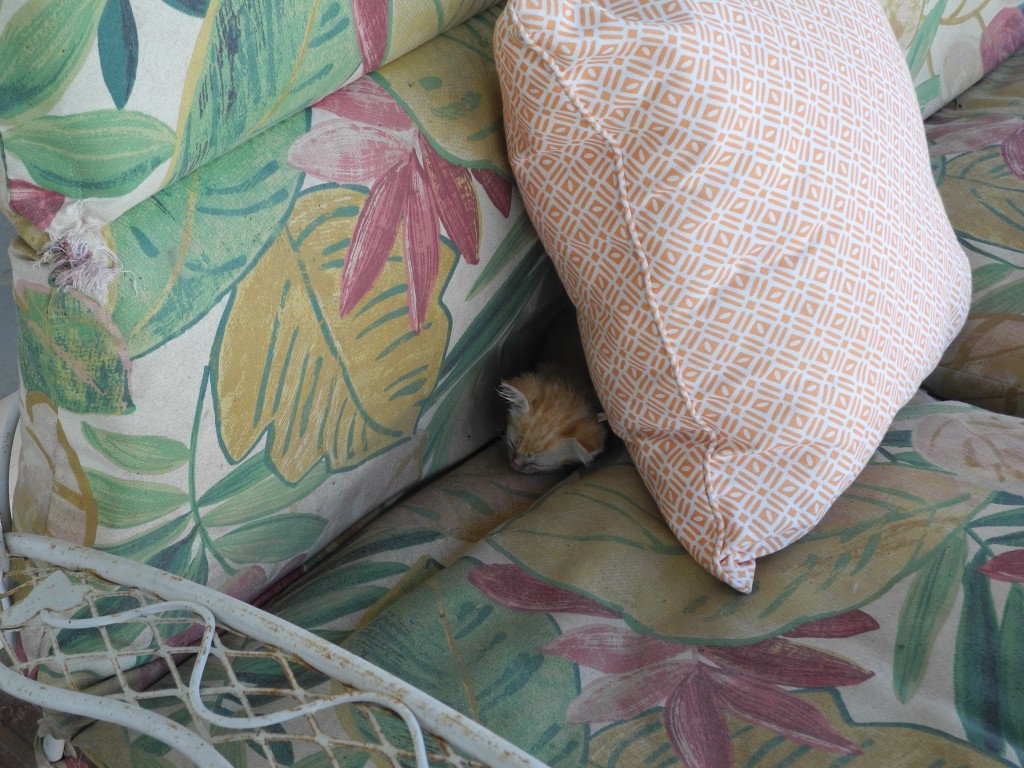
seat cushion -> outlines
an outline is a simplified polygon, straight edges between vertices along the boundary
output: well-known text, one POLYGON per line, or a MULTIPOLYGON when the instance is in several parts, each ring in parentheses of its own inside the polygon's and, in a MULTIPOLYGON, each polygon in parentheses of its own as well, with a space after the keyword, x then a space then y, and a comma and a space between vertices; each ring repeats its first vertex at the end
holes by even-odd
MULTIPOLYGON (((892 755, 912 755, 911 765, 1007 766, 1002 750, 1024 751, 1018 714, 1024 584, 1021 535, 1024 477, 1006 477, 1002 467, 1024 463, 1020 443, 1002 442, 978 463, 979 427, 1021 429, 1021 420, 921 396, 901 410, 866 469, 813 534, 763 561, 754 595, 739 595, 701 569, 675 540, 629 458, 614 444, 587 473, 573 474, 542 496, 544 476, 512 474, 497 446, 390 509, 350 540, 341 542, 266 605, 271 611, 337 642, 474 718, 554 768, 682 764, 696 768, 742 765, 838 765, 867 768, 892 764, 892 755)), ((72 742, 103 768, 163 758, 159 765, 187 765, 187 758, 127 729, 97 723, 72 742)), ((295 749, 295 763, 321 764, 313 729, 300 717, 266 740, 237 743, 234 765, 263 766, 262 751, 295 749)), ((389 733, 388 717, 379 712, 333 710, 315 716, 320 730, 337 737, 374 735, 363 718, 376 720, 389 733)), ((184 704, 150 697, 151 705, 181 722, 188 719, 184 704)), ((294 698, 253 703, 273 712, 294 698)), ((268 685, 286 675, 260 677, 268 685)), ((318 692, 337 690, 321 682, 318 692)))

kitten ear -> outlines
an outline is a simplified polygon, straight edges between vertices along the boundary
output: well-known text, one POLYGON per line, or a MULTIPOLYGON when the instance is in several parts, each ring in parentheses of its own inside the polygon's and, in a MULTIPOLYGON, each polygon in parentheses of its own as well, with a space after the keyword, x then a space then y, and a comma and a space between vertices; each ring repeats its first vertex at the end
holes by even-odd
POLYGON ((521 414, 526 413, 529 409, 529 403, 525 396, 509 382, 502 380, 498 389, 499 395, 509 403, 510 410, 516 414, 521 414))
POLYGON ((576 438, 569 438, 568 442, 571 449, 578 461, 585 466, 589 465, 592 461, 597 452, 592 453, 585 448, 576 438))

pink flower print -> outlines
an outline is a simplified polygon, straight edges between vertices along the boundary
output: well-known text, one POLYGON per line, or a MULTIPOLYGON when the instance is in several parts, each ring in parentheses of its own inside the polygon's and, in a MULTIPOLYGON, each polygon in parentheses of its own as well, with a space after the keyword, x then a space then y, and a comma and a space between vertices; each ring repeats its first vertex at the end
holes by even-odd
MULTIPOLYGON (((591 625, 570 631, 541 651, 562 657, 606 673, 586 686, 567 709, 567 721, 595 724, 622 721, 661 705, 666 732, 676 755, 688 768, 705 768, 733 765, 726 714, 773 731, 797 743, 840 754, 857 754, 860 748, 838 733, 810 703, 784 689, 855 685, 871 677, 873 673, 828 652, 799 644, 780 637, 738 646, 693 646, 644 636, 624 628, 608 625, 591 625)), ((850 634, 856 634, 875 622, 857 611, 852 621, 845 622, 850 634)), ((831 626, 823 636, 833 636, 838 624, 831 626)), ((818 636, 818 627, 812 629, 809 636, 818 636)))
POLYGON ((1000 146, 1001 155, 1009 171, 1019 178, 1024 178, 1024 118, 1014 115, 985 115, 973 118, 953 118, 934 117, 926 123, 931 156, 949 156, 983 149, 993 146, 1000 146))
POLYGON ((992 580, 1024 584, 1024 549, 1013 549, 995 556, 982 565, 978 570, 992 580))
MULTIPOLYGON (((860 754, 859 747, 839 733, 811 703, 785 689, 854 686, 872 677, 874 673, 832 653, 794 642, 790 638, 844 638, 879 629, 878 623, 863 611, 855 610, 836 616, 806 622, 780 636, 741 645, 693 645, 647 636, 617 624, 592 624, 572 629, 540 650, 545 654, 562 657, 603 674, 587 684, 570 704, 565 717, 569 722, 599 724, 622 722, 662 705, 665 730, 675 755, 688 768, 729 768, 734 762, 726 715, 761 726, 797 743, 841 755, 860 754)), ((543 582, 512 564, 481 565, 470 572, 468 580, 491 599, 511 609, 569 613, 619 619, 620 614, 587 596, 543 582)))
POLYGON ((616 619, 620 614, 591 598, 566 589, 549 585, 530 575, 516 566, 509 564, 480 565, 469 573, 468 579, 475 587, 496 602, 509 608, 520 610, 570 613, 616 619))
POLYGON ((492 203, 506 219, 510 215, 512 196, 512 184, 509 179, 493 170, 479 168, 475 168, 471 171, 473 176, 482 187, 492 203))
POLYGON ((876 630, 881 627, 876 620, 868 614, 860 610, 851 610, 842 614, 806 622, 783 634, 782 637, 795 638, 823 638, 827 639, 846 638, 876 630))
POLYGON ((1001 150, 1002 157, 1008 168, 1016 177, 1024 179, 1024 125, 1007 138, 1003 144, 1001 150))
POLYGON ((1024 126, 1024 118, 1014 115, 988 114, 976 117, 969 117, 936 115, 929 119, 926 126, 931 156, 949 156, 982 149, 1003 144, 1024 126))
POLYGON ((378 0, 353 0, 352 5, 355 29, 360 48, 364 74, 372 72, 382 64, 387 47, 389 27, 388 22, 389 4, 378 0))
POLYGON ((403 246, 408 276, 409 318, 413 331, 421 330, 429 297, 438 276, 440 255, 440 225, 468 265, 479 263, 480 213, 473 179, 477 180, 490 200, 505 216, 510 208, 511 184, 489 171, 474 172, 443 157, 382 86, 366 77, 322 99, 315 106, 332 114, 291 145, 289 163, 313 176, 338 183, 369 186, 369 194, 358 216, 342 272, 339 311, 342 316, 351 311, 370 290, 382 269, 404 222, 403 246))
POLYGON ((39 229, 44 230, 48 227, 63 204, 65 199, 63 195, 39 187, 29 182, 18 180, 12 180, 9 185, 11 209, 26 219, 39 229))
POLYGON ((1024 44, 1024 11, 1019 7, 1003 8, 994 16, 982 35, 980 45, 980 51, 984 72, 987 73, 1000 64, 1024 44))

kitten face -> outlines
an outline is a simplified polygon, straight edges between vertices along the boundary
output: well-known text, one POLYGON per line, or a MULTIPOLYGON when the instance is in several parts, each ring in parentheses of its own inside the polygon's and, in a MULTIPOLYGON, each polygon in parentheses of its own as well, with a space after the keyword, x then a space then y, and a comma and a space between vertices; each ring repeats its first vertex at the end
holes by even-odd
POLYGON ((604 448, 605 428, 597 419, 585 395, 557 378, 530 373, 502 382, 499 392, 509 403, 508 422, 505 436, 512 468, 522 473, 531 473, 555 471, 563 467, 589 463, 604 448))

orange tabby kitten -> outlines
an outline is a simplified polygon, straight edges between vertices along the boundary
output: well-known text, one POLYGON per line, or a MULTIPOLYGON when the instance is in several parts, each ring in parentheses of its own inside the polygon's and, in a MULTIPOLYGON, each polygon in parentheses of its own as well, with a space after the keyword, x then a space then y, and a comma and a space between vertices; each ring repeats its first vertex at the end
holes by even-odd
POLYGON ((590 382, 574 316, 570 311, 560 316, 546 337, 537 370, 502 381, 498 392, 509 404, 506 438, 511 468, 524 473, 546 472, 577 464, 588 465, 603 449, 606 435, 599 403, 590 382))

